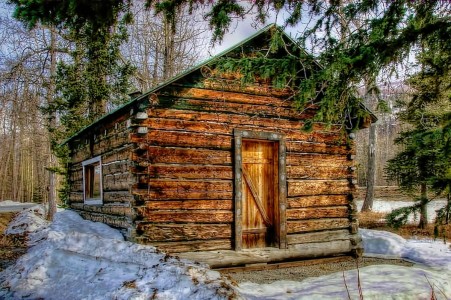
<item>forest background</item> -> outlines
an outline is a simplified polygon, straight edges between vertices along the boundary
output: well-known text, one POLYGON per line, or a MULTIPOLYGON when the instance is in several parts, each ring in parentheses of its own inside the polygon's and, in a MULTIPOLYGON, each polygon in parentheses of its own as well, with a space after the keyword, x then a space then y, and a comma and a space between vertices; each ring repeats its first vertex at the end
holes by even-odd
MULTIPOLYGON (((109 70, 93 69, 73 70, 73 62, 88 60, 99 46, 89 42, 89 28, 83 29, 56 25, 49 22, 38 22, 29 16, 13 16, 15 5, 2 3, 0 9, 0 75, 0 127, 0 200, 46 202, 57 187, 52 175, 58 168, 58 162, 52 152, 55 142, 63 140, 70 132, 66 128, 81 128, 85 114, 93 118, 111 110, 130 99, 127 95, 136 91, 145 91, 219 51, 232 45, 267 23, 276 22, 284 26, 294 10, 284 15, 285 7, 277 8, 277 1, 267 1, 266 19, 258 15, 248 17, 234 5, 229 11, 236 9, 234 18, 219 33, 210 20, 202 17, 210 11, 201 9, 190 14, 188 6, 177 8, 175 17, 168 14, 164 7, 136 0, 128 7, 130 15, 125 14, 121 20, 108 27, 115 33, 107 36, 109 47, 104 55, 107 60, 114 57, 114 61, 108 61, 109 70), (101 97, 106 98, 99 107, 72 105, 69 95, 81 84, 94 84, 89 82, 80 82, 79 74, 102 74, 111 84, 105 87, 101 97), (16 19, 28 19, 32 26, 28 26, 16 19), (211 43, 212 38, 223 42, 220 46, 211 43), (61 126, 67 130, 58 131, 61 126)), ((387 178, 384 171, 387 160, 394 158, 401 148, 393 143, 399 132, 410 125, 401 122, 398 116, 401 108, 397 105, 412 96, 414 92, 406 80, 420 68, 415 55, 421 48, 418 44, 401 60, 394 61, 397 65, 372 80, 378 84, 377 97, 370 93, 367 82, 360 81, 356 86, 368 108, 375 112, 379 119, 375 127, 377 141, 371 148, 368 129, 356 132, 357 158, 357 177, 359 186, 367 186, 368 150, 372 149, 376 155, 374 185, 397 185, 397 180, 387 178), (382 98, 386 110, 377 110, 382 98)), ((337 35, 344 37, 349 28, 359 28, 359 22, 366 22, 374 16, 368 15, 366 20, 356 19, 352 25, 338 22, 337 35)), ((295 39, 306 32, 302 25, 285 28, 295 39)), ((438 15, 445 15, 449 8, 449 3, 444 2, 438 6, 438 15)), ((314 22, 319 16, 306 11, 310 15, 304 23, 314 22)), ((278 1, 292 8, 297 8, 294 1, 278 1)), ((97 95, 81 95, 86 101, 97 95)), ((246 1, 250 3, 266 3, 266 1, 246 1)), ((231 4, 235 1, 217 1, 231 4)), ((160 1, 164 4, 174 1, 160 1)), ((341 2, 337 2, 335 6, 340 7, 341 2)))

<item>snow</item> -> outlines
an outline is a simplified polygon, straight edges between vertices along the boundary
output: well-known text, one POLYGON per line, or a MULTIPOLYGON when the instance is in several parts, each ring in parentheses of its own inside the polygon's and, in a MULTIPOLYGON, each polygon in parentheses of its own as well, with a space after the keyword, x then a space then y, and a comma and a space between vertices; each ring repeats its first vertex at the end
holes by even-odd
POLYGON ((450 244, 429 240, 407 240, 393 233, 371 230, 360 230, 366 255, 405 259, 416 263, 413 267, 386 265, 371 266, 315 278, 309 278, 302 281, 279 281, 268 284, 259 284, 248 282, 236 285, 216 271, 210 270, 207 266, 169 256, 157 251, 154 247, 136 244, 125 241, 120 233, 104 224, 84 220, 73 211, 61 211, 56 214, 53 222, 47 222, 43 219, 41 209, 33 208, 21 212, 7 230, 12 233, 28 232, 31 248, 14 265, 0 273, 0 299, 178 299, 359 299, 359 282, 364 299, 430 299, 433 292, 437 299, 446 299, 451 297, 451 253, 450 244))
MULTIPOLYGON (((377 212, 388 213, 395 209, 396 209, 413 205, 416 202, 412 201, 388 201, 380 199, 374 199, 372 211, 377 212)), ((430 201, 427 205, 427 215, 429 220, 434 220, 436 215, 436 211, 446 205, 446 200, 442 199, 435 199, 437 200, 430 201)), ((412 215, 408 217, 408 222, 419 222, 419 214, 416 218, 412 215)), ((358 210, 360 210, 363 204, 363 200, 356 201, 358 210)))
POLYGON ((20 205, 21 203, 10 200, 3 200, 5 201, 0 201, 0 206, 9 206, 20 205))
POLYGON ((24 219, 37 222, 37 226, 28 226, 37 230, 28 230, 32 247, 18 260, 16 264, 0 273, 0 298, 17 299, 27 298, 40 299, 148 299, 153 297, 157 299, 226 299, 235 292, 230 283, 217 272, 189 261, 183 261, 157 252, 155 248, 124 241, 120 232, 111 228, 104 224, 84 220, 76 213, 68 210, 57 213, 53 222, 43 227, 38 214, 33 219, 28 216, 35 211, 30 209, 22 213, 12 222, 7 230, 21 228, 24 219))
POLYGON ((32 205, 37 205, 36 203, 26 202, 20 202, 9 200, 2 200, 4 201, 0 201, 0 207, 3 206, 15 206, 32 205))
POLYGON ((17 216, 7 229, 5 233, 8 234, 18 234, 38 232, 41 230, 46 228, 51 223, 45 219, 45 211, 43 206, 38 205, 25 210, 17 216))

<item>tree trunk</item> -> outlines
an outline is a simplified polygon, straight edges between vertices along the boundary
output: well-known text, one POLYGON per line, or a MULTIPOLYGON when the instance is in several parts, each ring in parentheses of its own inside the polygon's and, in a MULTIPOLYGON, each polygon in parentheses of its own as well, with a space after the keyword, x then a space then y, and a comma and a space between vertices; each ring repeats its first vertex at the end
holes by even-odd
MULTIPOLYGON (((56 186, 55 181, 56 174, 52 169, 57 163, 56 158, 51 148, 49 163, 50 164, 49 175, 48 198, 49 210, 48 208, 47 219, 52 221, 56 210, 56 186)), ((56 73, 56 39, 54 27, 50 27, 50 35, 51 42, 50 49, 50 78, 47 93, 47 105, 49 106, 52 104, 54 95, 55 85, 54 77, 56 73)), ((53 112, 49 114, 52 114, 48 116, 48 120, 49 140, 52 141, 53 139, 51 131, 56 125, 56 117, 53 112)))
POLYGON ((420 217, 419 228, 424 229, 428 223, 427 210, 427 203, 429 202, 427 196, 427 187, 426 183, 422 183, 421 186, 421 190, 420 209, 420 217))
POLYGON ((367 187, 365 199, 361 211, 363 212, 368 211, 372 211, 374 196, 374 190, 376 170, 376 152, 377 134, 376 127, 376 123, 370 125, 369 132, 369 139, 368 158, 367 181, 367 187))
POLYGON ((447 196, 447 204, 445 210, 446 208, 445 213, 445 224, 449 224, 450 218, 451 204, 451 200, 450 193, 448 193, 447 196))
POLYGON ((163 60, 164 58, 163 67, 163 80, 166 80, 173 76, 173 72, 172 68, 174 64, 173 60, 174 42, 173 36, 174 34, 172 31, 172 25, 169 20, 165 17, 164 20, 164 55, 163 60))

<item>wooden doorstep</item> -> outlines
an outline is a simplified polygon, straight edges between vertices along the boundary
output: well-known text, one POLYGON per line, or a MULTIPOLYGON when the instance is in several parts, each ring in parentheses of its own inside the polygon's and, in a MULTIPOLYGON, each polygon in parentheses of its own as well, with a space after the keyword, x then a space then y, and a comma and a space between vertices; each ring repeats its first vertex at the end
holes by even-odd
POLYGON ((244 249, 240 251, 228 250, 201 251, 197 252, 190 252, 170 253, 183 259, 187 259, 209 265, 211 269, 234 268, 242 268, 248 265, 267 263, 268 265, 308 260, 315 258, 337 257, 346 254, 350 255, 353 247, 350 240, 338 240, 335 241, 294 245, 287 249, 282 249, 271 247, 264 248, 244 249))
POLYGON ((245 266, 224 268, 216 268, 216 270, 224 274, 249 271, 270 270, 297 267, 308 266, 327 263, 334 263, 347 261, 354 260, 353 256, 346 255, 341 256, 331 257, 309 259, 297 261, 284 262, 272 263, 274 264, 262 263, 250 264, 245 266))

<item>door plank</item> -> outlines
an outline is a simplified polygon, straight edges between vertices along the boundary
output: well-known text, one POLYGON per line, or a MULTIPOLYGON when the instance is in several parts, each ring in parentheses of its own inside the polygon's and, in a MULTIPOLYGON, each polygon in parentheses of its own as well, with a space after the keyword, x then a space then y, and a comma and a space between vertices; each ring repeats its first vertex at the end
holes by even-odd
POLYGON ((243 164, 242 170, 243 176, 252 194, 255 203, 259 211, 262 216, 264 223, 268 226, 272 226, 272 223, 264 207, 261 199, 258 194, 256 189, 252 182, 252 180, 246 169, 243 164))

